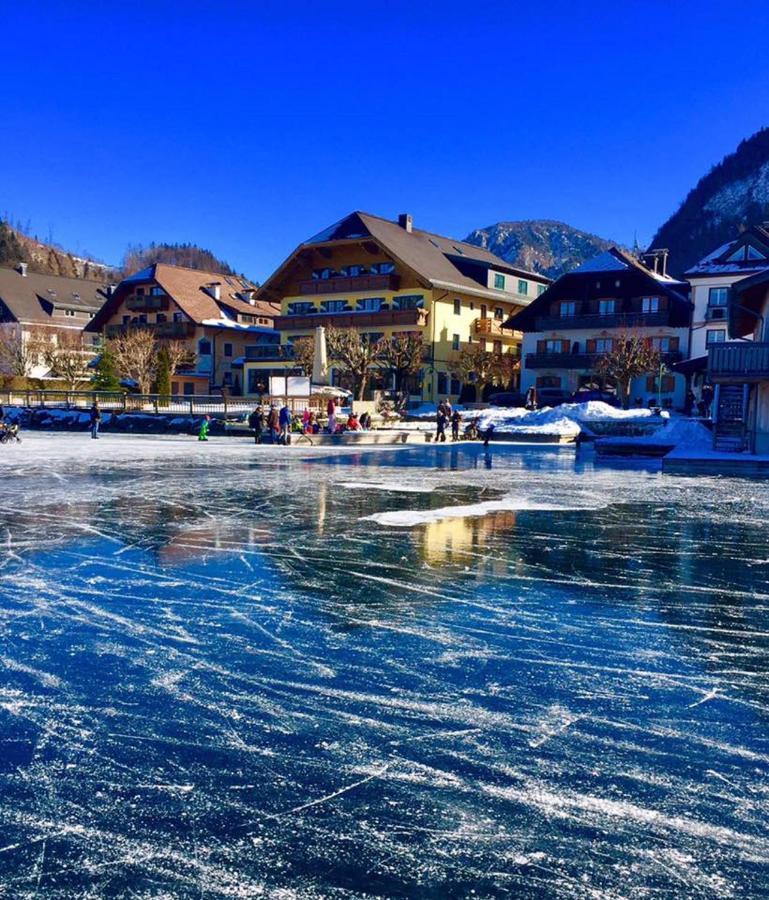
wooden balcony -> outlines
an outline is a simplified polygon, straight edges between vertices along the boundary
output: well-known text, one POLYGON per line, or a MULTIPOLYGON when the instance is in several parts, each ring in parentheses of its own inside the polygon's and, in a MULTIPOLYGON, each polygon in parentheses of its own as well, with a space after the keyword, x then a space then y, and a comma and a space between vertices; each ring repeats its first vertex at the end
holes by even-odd
POLYGON ((168 310, 169 302, 168 296, 134 295, 136 294, 127 296, 125 304, 127 310, 140 312, 163 311, 168 310))
POLYGON ((106 338, 113 338, 135 330, 151 330, 158 339, 186 339, 195 335, 196 324, 192 322, 170 322, 161 323, 122 323, 107 325, 105 330, 106 338))
POLYGON ((708 347, 708 371, 711 378, 715 381, 757 381, 769 379, 769 342, 727 342, 708 347))
POLYGON ((639 311, 621 312, 609 315, 591 314, 579 314, 572 316, 545 316, 536 318, 535 327, 537 331, 565 331, 579 329, 598 329, 652 327, 665 326, 669 324, 670 312, 665 310, 653 313, 643 313, 639 311))
POLYGON ((473 331, 476 335, 481 336, 513 337, 514 333, 514 329, 508 328, 504 328, 504 319, 487 318, 478 318, 473 321, 473 331))
POLYGON ((288 344, 269 344, 246 347, 245 354, 246 360, 251 361, 263 360, 276 361, 293 358, 293 348, 288 344))
MULTIPOLYGON (((525 367, 529 369, 575 369, 594 370, 597 362, 604 354, 595 353, 591 354, 585 353, 528 353, 525 358, 525 367)), ((662 355, 663 362, 668 365, 678 362, 682 359, 682 354, 678 352, 670 352, 662 355)))
POLYGON ((427 322, 427 311, 423 309, 408 309, 406 310, 384 310, 376 312, 361 311, 357 312, 325 313, 321 312, 309 315, 297 315, 277 316, 274 321, 274 328, 280 331, 304 330, 313 329, 319 326, 342 328, 357 328, 399 326, 424 326, 427 322))
POLYGON ((314 279, 301 282, 299 286, 300 295, 343 294, 376 291, 397 291, 401 279, 395 274, 378 275, 343 276, 326 279, 314 279))

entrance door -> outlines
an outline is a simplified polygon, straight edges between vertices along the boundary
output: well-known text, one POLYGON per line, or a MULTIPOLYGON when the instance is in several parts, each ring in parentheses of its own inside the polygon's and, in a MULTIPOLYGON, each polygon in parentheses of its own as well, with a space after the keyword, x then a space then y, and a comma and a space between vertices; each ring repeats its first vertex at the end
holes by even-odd
POLYGON ((747 448, 748 439, 747 420, 749 388, 749 384, 719 384, 718 389, 718 396, 715 427, 714 449, 729 452, 741 452, 747 448))

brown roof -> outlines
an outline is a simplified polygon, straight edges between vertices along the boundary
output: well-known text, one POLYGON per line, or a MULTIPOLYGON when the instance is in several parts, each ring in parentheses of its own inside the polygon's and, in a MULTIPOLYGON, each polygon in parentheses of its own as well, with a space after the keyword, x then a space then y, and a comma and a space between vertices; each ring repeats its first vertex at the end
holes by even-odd
POLYGON ((83 324, 75 320, 52 320, 53 307, 66 308, 96 314, 107 299, 102 282, 29 272, 23 277, 16 268, 0 267, 0 299, 15 320, 23 323, 56 325, 66 327, 83 324))
POLYGON ((269 295, 272 281, 281 274, 300 250, 320 244, 344 240, 357 240, 368 237, 373 238, 396 259, 420 276, 430 285, 502 298, 503 294, 490 288, 468 274, 469 268, 473 266, 480 270, 493 269, 500 272, 513 274, 545 284, 551 283, 547 277, 515 267, 486 249, 468 243, 414 228, 410 232, 396 222, 358 210, 301 244, 267 281, 259 291, 269 295))
POLYGON ((89 330, 101 330, 128 293, 132 293, 136 286, 155 281, 175 302, 191 321, 199 324, 206 320, 220 320, 224 318, 226 311, 270 319, 281 313, 278 305, 257 299, 253 305, 241 299, 236 293, 258 290, 255 285, 243 277, 161 263, 157 263, 122 280, 114 294, 89 326, 89 330), (217 283, 221 292, 218 302, 205 288, 217 283))

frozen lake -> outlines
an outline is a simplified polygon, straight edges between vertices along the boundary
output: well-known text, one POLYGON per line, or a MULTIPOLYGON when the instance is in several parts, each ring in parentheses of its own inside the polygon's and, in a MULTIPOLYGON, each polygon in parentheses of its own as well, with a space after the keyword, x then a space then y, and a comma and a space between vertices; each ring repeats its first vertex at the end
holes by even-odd
POLYGON ((471 445, 341 453, 262 447, 227 439, 200 445, 191 439, 32 434, 19 446, 0 447, 4 499, 0 527, 0 897, 347 897, 708 898, 769 896, 769 500, 765 483, 726 478, 674 479, 651 471, 597 467, 570 449, 471 445))

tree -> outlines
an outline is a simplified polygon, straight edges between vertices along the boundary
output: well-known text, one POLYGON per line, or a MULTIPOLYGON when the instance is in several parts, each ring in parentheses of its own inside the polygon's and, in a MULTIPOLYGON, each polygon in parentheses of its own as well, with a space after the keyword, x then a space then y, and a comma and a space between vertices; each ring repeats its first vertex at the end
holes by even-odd
POLYGON ((612 341, 612 349, 598 359, 595 366, 595 371, 601 378, 613 380, 617 384, 618 393, 626 410, 629 406, 629 395, 631 382, 637 377, 658 372, 662 362, 661 352, 652 346, 649 340, 634 332, 626 331, 612 341))
POLYGON ((315 342, 313 338, 307 337, 303 337, 293 341, 292 346, 292 359, 295 366, 300 369, 305 377, 311 377, 313 371, 315 356, 315 342))
POLYGON ((46 364, 51 369, 51 374, 61 379, 65 384, 68 390, 75 390, 88 381, 89 373, 88 363, 93 356, 92 352, 85 346, 81 332, 64 331, 57 334, 54 339, 47 342, 43 354, 46 364))
POLYGON ((26 378, 30 376, 35 366, 43 360, 47 339, 41 332, 29 332, 24 334, 19 326, 14 324, 0 325, 0 374, 12 377, 26 378))
POLYGON ((194 365, 195 359, 194 353, 190 348, 183 340, 175 339, 170 339, 162 342, 161 348, 168 361, 169 379, 173 377, 180 369, 188 368, 194 365))
POLYGON ((481 402, 486 387, 491 384, 505 387, 509 384, 518 362, 512 354, 505 354, 485 351, 480 344, 470 344, 458 352, 449 362, 449 369, 452 375, 460 380, 465 384, 470 383, 475 385, 477 393, 477 400, 481 402))
POLYGON ((381 367, 393 375, 395 384, 395 389, 401 406, 405 404, 408 395, 403 389, 407 379, 419 372, 424 362, 424 345, 421 333, 404 332, 395 334, 388 339, 380 341, 378 351, 378 359, 381 367))
POLYGON ((378 361, 379 343, 366 340, 355 329, 347 329, 327 328, 326 337, 329 357, 337 368, 351 379, 356 399, 362 400, 365 392, 372 369, 378 361))
POLYGON ((129 379, 137 384, 140 393, 149 394, 156 379, 158 362, 157 343, 155 338, 151 331, 139 328, 129 330, 109 340, 107 344, 114 358, 118 372, 123 379, 129 379))
POLYGON ((160 395, 167 396, 171 394, 171 376, 169 355, 167 347, 161 345, 158 351, 158 357, 157 362, 155 391, 160 395))
POLYGON ((102 350, 91 380, 92 387, 98 391, 108 391, 115 392, 121 389, 120 381, 117 374, 115 358, 108 342, 102 350))

